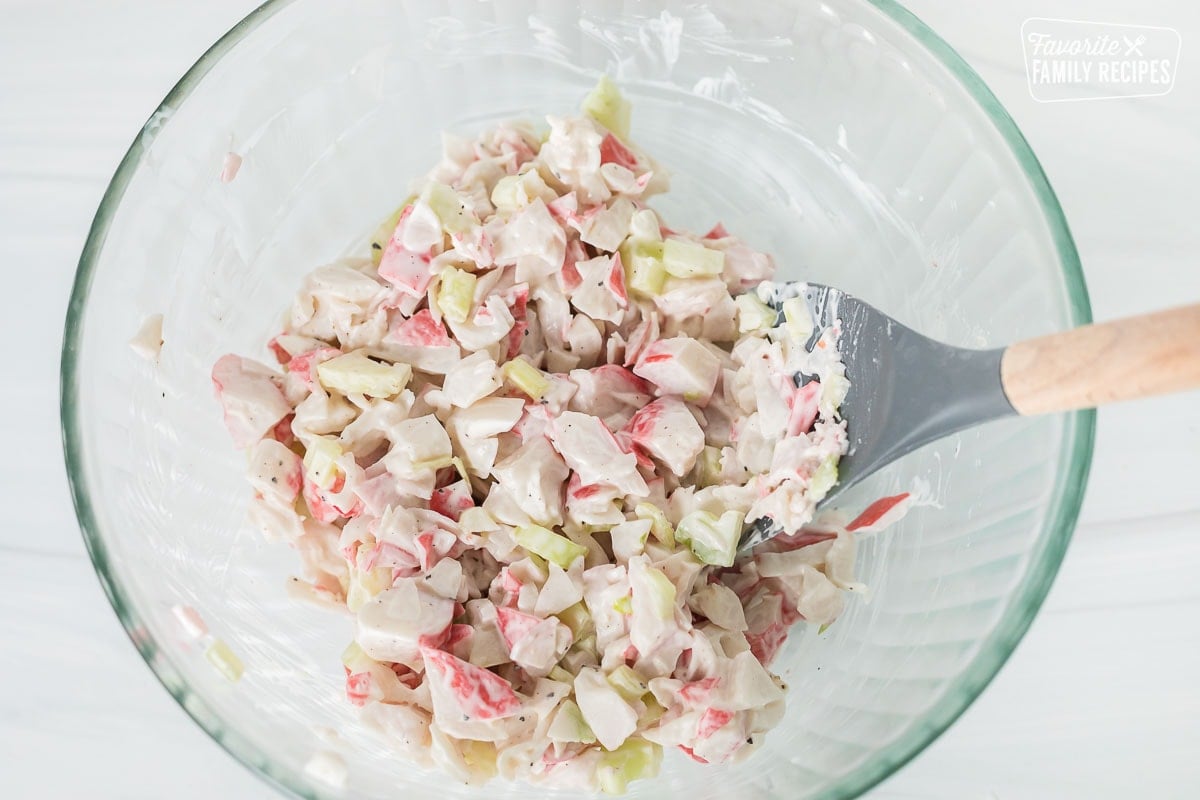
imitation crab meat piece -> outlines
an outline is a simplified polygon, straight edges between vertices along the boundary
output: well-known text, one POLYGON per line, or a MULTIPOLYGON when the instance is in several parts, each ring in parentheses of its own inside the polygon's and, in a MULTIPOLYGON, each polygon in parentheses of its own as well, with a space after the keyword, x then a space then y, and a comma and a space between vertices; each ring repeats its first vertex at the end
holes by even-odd
POLYGON ((447 317, 446 321, 458 342, 468 351, 478 351, 505 340, 517 321, 501 296, 492 296, 476 309, 473 316, 461 323, 447 317))
POLYGON ((386 334, 380 347, 382 354, 398 362, 406 363, 417 369, 437 374, 445 374, 461 360, 461 348, 448 334, 442 323, 434 319, 429 309, 422 309, 410 318, 401 320, 386 334))
MULTIPOLYGON (((598 362, 603 345, 603 322, 598 323, 585 314, 576 314, 567 329, 567 343, 570 349, 571 362, 554 371, 566 372, 577 367, 587 368, 593 366, 598 362)), ((549 366, 549 354, 547 360, 549 366)))
POLYGON ((357 613, 355 640, 365 653, 376 660, 403 663, 412 666, 418 663, 423 642, 437 639, 449 628, 454 611, 454 601, 425 590, 421 585, 422 581, 412 578, 402 578, 389 588, 367 601, 357 613))
POLYGON ((534 677, 545 677, 552 669, 566 653, 573 640, 570 630, 553 616, 543 619, 507 607, 498 607, 496 611, 499 631, 509 651, 511 659, 534 677))
POLYGON ((251 485, 261 496, 276 498, 287 504, 294 502, 303 484, 303 466, 301 458, 289 448, 274 439, 263 439, 253 446, 250 453, 248 473, 251 485))
POLYGON ((689 605, 694 611, 710 620, 717 625, 731 631, 745 631, 747 627, 744 610, 740 599, 730 588, 720 583, 709 583, 693 594, 689 600, 689 605))
POLYGON ((388 472, 397 477, 413 484, 411 490, 427 500, 432 494, 437 470, 451 463, 452 451, 451 443, 446 431, 433 414, 406 420, 397 426, 392 447, 383 460, 388 472))
POLYGON ((571 294, 571 303, 577 309, 595 320, 604 320, 614 323, 620 322, 628 305, 628 297, 626 293, 624 281, 624 274, 619 253, 612 256, 602 256, 575 264, 581 280, 578 286, 571 294))
POLYGON ((585 484, 604 484, 611 485, 627 494, 645 496, 649 491, 644 480, 637 471, 637 458, 633 455, 622 451, 612 434, 599 418, 578 412, 564 411, 551 425, 553 443, 569 467, 579 474, 581 481, 585 484))
POLYGON ((508 457, 494 465, 492 472, 498 483, 506 488, 515 502, 534 521, 542 525, 560 525, 563 520, 563 487, 568 477, 569 471, 563 459, 544 436, 538 436, 530 439, 508 457))
POLYGON ((821 390, 821 384, 815 380, 795 389, 788 399, 789 408, 787 420, 786 435, 792 437, 810 431, 818 415, 821 390))
POLYGON ((225 355, 218 360, 212 369, 212 382, 223 410, 225 424, 237 448, 245 448, 262 438, 286 415, 292 411, 278 384, 282 377, 258 362, 234 355, 225 355))
POLYGON ((550 116, 548 120, 551 127, 550 133, 540 152, 542 158, 548 168, 570 189, 574 190, 582 203, 593 204, 607 200, 610 192, 600 176, 601 155, 600 147, 604 137, 590 120, 579 118, 561 118, 550 116))
POLYGON ((565 570, 552 562, 548 564, 548 576, 538 595, 535 613, 542 617, 559 613, 581 601, 583 596, 582 587, 582 560, 572 563, 570 570, 565 570))
POLYGON ((618 563, 628 563, 630 559, 643 552, 653 523, 648 519, 635 519, 621 522, 613 526, 610 530, 613 554, 618 563))
POLYGON ((447 419, 447 430, 470 472, 482 478, 490 475, 498 453, 498 440, 494 437, 513 429, 524 413, 525 403, 521 398, 488 397, 466 408, 453 411, 447 419))
POLYGON ((636 711, 616 690, 599 670, 586 666, 576 675, 574 683, 576 700, 585 720, 600 743, 608 750, 615 750, 636 730, 638 717, 636 711))
POLYGON ((770 256, 754 250, 744 243, 732 237, 723 236, 714 241, 710 240, 707 246, 725 253, 725 264, 722 276, 732 292, 739 292, 771 278, 774 273, 775 266, 770 256))
POLYGON ((407 249, 394 238, 387 243, 379 265, 379 275, 405 294, 420 297, 425 293, 432 279, 431 259, 428 253, 418 253, 407 249))
POLYGON ((736 711, 764 707, 770 704, 784 699, 784 694, 778 683, 757 659, 747 650, 734 656, 724 671, 724 676, 717 690, 717 696, 722 706, 736 711))
POLYGON ((219 177, 221 182, 227 184, 232 182, 236 177, 243 163, 243 157, 235 152, 230 151, 225 154, 223 159, 222 168, 219 177))
POLYGON ((435 246, 439 246, 443 239, 442 223, 437 214, 426 199, 419 199, 403 211, 393 235, 392 239, 409 251, 428 255, 435 246))
POLYGON ((320 364, 342 355, 342 351, 337 348, 321 345, 290 357, 285 363, 286 379, 290 393, 292 384, 297 383, 304 389, 311 391, 316 388, 319 382, 316 369, 320 364))
POLYGON ((613 134, 609 133, 603 137, 600 147, 601 164, 613 163, 630 170, 636 170, 638 166, 638 160, 635 154, 631 151, 613 134))
POLYGON ((455 717, 471 717, 486 720, 500 719, 517 713, 522 705, 510 683, 498 675, 435 648, 425 647, 422 651, 432 695, 436 716, 448 719, 455 717))
POLYGON ((672 671, 681 653, 692 643, 675 615, 677 591, 669 578, 643 554, 630 559, 628 569, 632 598, 631 606, 630 641, 639 654, 638 666, 650 674, 663 674, 672 671))
POLYGON ((430 509, 457 522, 464 511, 475 506, 470 485, 465 481, 461 480, 433 491, 429 502, 430 509))
POLYGON ((141 357, 149 361, 157 360, 163 344, 163 314, 155 314, 147 317, 135 335, 131 339, 129 343, 134 352, 141 357))
POLYGON ((451 404, 459 408, 466 408, 496 391, 502 386, 496 361, 485 350, 474 353, 458 362, 446 375, 442 391, 451 404))
POLYGON ((512 217, 496 238, 494 254, 496 264, 501 266, 516 265, 517 269, 516 276, 518 281, 530 281, 550 276, 562 266, 566 248, 566 235, 550 213, 543 201, 539 197, 512 217))
POLYGON ((634 365, 640 357, 645 348, 659 339, 660 334, 659 315, 653 311, 644 314, 641 322, 630 332, 626 346, 624 366, 629 367, 634 365))
POLYGON ((585 243, 605 252, 615 253, 629 233, 630 224, 635 208, 632 202, 626 198, 616 198, 609 207, 602 207, 595 213, 583 218, 580 228, 580 239, 585 243))
POLYGON ((705 435, 696 419, 683 402, 675 397, 663 397, 643 407, 632 418, 626 428, 634 443, 651 455, 664 463, 673 474, 681 476, 691 470, 705 445, 705 435))
POLYGON ((711 398, 720 375, 721 363, 717 357, 701 344, 688 337, 677 337, 654 342, 643 349, 633 372, 656 386, 660 394, 682 396, 686 401, 704 405, 711 398))
POLYGON ((620 365, 608 364, 588 370, 573 370, 569 377, 579 388, 569 403, 571 410, 588 413, 601 418, 610 429, 617 430, 623 428, 636 410, 645 406, 653 399, 651 387, 646 381, 620 365))
POLYGON ((906 512, 911 500, 909 492, 882 498, 873 503, 851 522, 847 526, 847 530, 852 531, 878 529, 892 523, 906 512))
POLYGON ((567 518, 574 524, 582 526, 594 525, 603 527, 620 523, 625 518, 620 506, 622 490, 607 484, 584 484, 578 473, 572 473, 567 487, 566 508, 567 518))
POLYGON ((344 261, 320 267, 308 276, 291 310, 290 327, 293 333, 326 340, 336 339, 343 344, 356 337, 361 337, 385 320, 376 312, 382 309, 377 305, 396 290, 382 285, 376 275, 367 274, 362 264, 344 261))
POLYGON ((623 606, 630 596, 630 586, 628 572, 624 566, 612 564, 602 564, 585 570, 582 577, 584 600, 596 632, 597 647, 605 649, 624 638, 628 639, 629 618, 623 606))

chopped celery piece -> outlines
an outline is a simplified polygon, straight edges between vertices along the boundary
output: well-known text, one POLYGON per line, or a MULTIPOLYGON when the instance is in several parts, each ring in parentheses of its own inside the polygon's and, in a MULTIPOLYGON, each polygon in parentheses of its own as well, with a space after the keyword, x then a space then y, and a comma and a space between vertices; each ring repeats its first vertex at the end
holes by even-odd
POLYGON ((709 249, 700 244, 678 239, 668 239, 663 244, 662 258, 667 273, 680 278, 688 278, 720 275, 724 267, 724 255, 722 251, 709 249))
POLYGON ((809 488, 809 494, 817 501, 825 497, 837 482, 838 478, 838 457, 831 457, 821 463, 810 479, 809 488))
POLYGON ((745 517, 741 512, 731 509, 718 517, 710 512, 699 510, 691 513, 682 519, 676 529, 676 539, 687 544, 697 559, 704 563, 720 566, 731 566, 735 558, 738 541, 740 537, 745 517))
POLYGON ((522 204, 520 200, 522 194, 521 189, 521 178, 517 175, 508 175, 498 180, 492 191, 490 198, 493 205, 498 211, 511 211, 519 208, 522 204))
POLYGON ((632 614, 632 604, 630 596, 626 595, 617 599, 613 604, 613 609, 619 613, 624 615, 628 615, 632 614))
MULTIPOLYGON (((587 744, 595 743, 596 739, 592 730, 584 718, 580 709, 574 700, 567 699, 561 705, 547 731, 547 738, 554 742, 575 742, 587 744)), ((567 682, 572 680, 568 673, 567 682)))
POLYGON ((661 509, 649 502, 638 503, 635 509, 635 513, 638 518, 652 520, 651 534, 661 543, 668 548, 675 548, 675 531, 665 514, 661 509))
POLYGON ((665 709, 652 695, 645 697, 644 702, 646 708, 645 712, 639 717, 639 727, 646 727, 658 721, 665 712, 665 709))
POLYGON ((327 489, 331 487, 336 479, 339 472, 336 460, 344 454, 336 438, 318 436, 310 440, 303 459, 307 478, 320 489, 327 489))
POLYGON ((645 575, 648 583, 647 587, 651 609, 659 619, 668 620, 673 618, 675 609, 676 593, 676 587, 666 575, 657 567, 647 566, 645 570, 645 575))
POLYGON ((411 367, 406 363, 388 364, 375 361, 358 351, 339 356, 319 364, 317 368, 318 379, 324 388, 344 394, 361 394, 372 397, 385 398, 397 395, 407 386, 412 374, 411 367))
POLYGON ((453 267, 448 267, 439 274, 438 306, 445 317, 453 322, 465 323, 469 316, 474 302, 474 296, 477 280, 475 274, 453 267))
POLYGON ((620 248, 622 263, 625 269, 627 287, 632 293, 651 298, 662 293, 667 273, 663 260, 664 243, 660 241, 641 241, 627 240, 620 248))
POLYGON ((567 608, 556 615, 571 631, 576 641, 584 634, 593 628, 593 619, 582 601, 567 608))
POLYGON ((582 111, 621 139, 627 138, 629 134, 631 115, 631 106, 607 75, 603 75, 582 103, 582 111))
POLYGON ((460 749, 464 761, 467 766, 476 777, 489 778, 494 777, 497 773, 497 753, 495 744, 491 742, 472 740, 460 740, 460 749))
POLYGON ((364 663, 363 660, 368 658, 356 641, 351 641, 343 651, 341 659, 344 666, 354 672, 360 671, 354 668, 364 663))
POLYGON ((393 582, 393 574, 390 568, 382 566, 366 571, 351 567, 349 576, 346 600, 347 608, 352 612, 356 612, 370 600, 391 586, 393 582))
POLYGON ((453 465, 453 457, 444 455, 425 460, 413 461, 413 468, 416 470, 432 470, 436 471, 453 465))
POLYGON ((650 777, 657 774, 662 760, 662 747, 639 737, 631 737, 615 750, 601 755, 596 774, 600 788, 604 793, 615 795, 625 793, 630 782, 636 779, 650 777))
POLYGON ((468 232, 477 222, 474 213, 464 205, 462 199, 456 191, 444 184, 432 181, 425 189, 424 198, 442 224, 443 229, 447 232, 452 234, 456 233, 460 234, 468 232))
POLYGON ((459 529, 466 534, 475 534, 500 530, 499 524, 494 519, 487 510, 477 506, 466 509, 462 512, 459 519, 459 529))
POLYGON ((622 664, 608 674, 607 679, 610 685, 628 702, 636 701, 648 692, 648 687, 645 681, 637 672, 627 665, 622 664))
POLYGON ((550 680, 553 680, 561 683, 565 683, 569 685, 573 684, 574 676, 568 671, 562 667, 557 665, 552 668, 548 676, 550 680))
POLYGON ((696 474, 697 482, 700 487, 706 487, 720 484, 722 471, 721 462, 722 452, 720 448, 705 445, 696 462, 696 474))
POLYGON ((837 413, 850 387, 850 382, 842 375, 835 373, 831 373, 822 377, 821 388, 821 394, 818 405, 821 416, 826 419, 832 419, 837 413))
POLYGON ((422 460, 413 462, 414 469, 421 470, 440 470, 447 467, 454 467, 456 471, 463 480, 469 481, 469 476, 465 466, 461 458, 457 456, 440 455, 430 459, 422 460))
POLYGON ((346 595, 346 603, 348 610, 352 613, 357 613, 372 597, 365 589, 360 582, 352 576, 349 580, 346 595))
POLYGON ((533 552, 529 552, 527 556, 528 559, 543 577, 541 580, 544 580, 544 576, 548 575, 548 565, 546 559, 533 552))
POLYGON ((553 193, 536 169, 529 169, 517 175, 505 176, 497 182, 490 196, 491 201, 497 210, 511 212, 526 206, 539 197, 545 199, 553 193))
POLYGON ((571 648, 573 650, 588 653, 595 656, 599 655, 597 648, 596 637, 594 633, 589 634, 575 641, 571 648))
POLYGON ((569 569, 574 560, 586 555, 587 548, 572 541, 541 526, 535 525, 522 525, 516 528, 514 536, 517 544, 534 554, 553 562, 563 569, 569 569))
POLYGON ((366 654, 355 641, 351 641, 342 653, 342 662, 344 666, 351 674, 367 672, 373 668, 379 666, 379 663, 366 654))
POLYGON ((241 677, 244 671, 243 665, 240 659, 222 639, 214 639, 205 651, 205 658, 221 675, 231 682, 237 682, 241 677))
POLYGON ((783 301, 782 308, 786 327, 794 343, 805 343, 813 333, 814 325, 812 317, 806 301, 801 297, 794 297, 783 301))
POLYGON ((778 319, 778 313, 759 298, 754 293, 744 293, 734 298, 738 311, 739 333, 749 333, 764 332, 774 327, 778 319))
POLYGON ((544 376, 542 372, 521 357, 505 363, 503 371, 507 379, 511 384, 534 400, 540 400, 551 387, 550 381, 544 376))

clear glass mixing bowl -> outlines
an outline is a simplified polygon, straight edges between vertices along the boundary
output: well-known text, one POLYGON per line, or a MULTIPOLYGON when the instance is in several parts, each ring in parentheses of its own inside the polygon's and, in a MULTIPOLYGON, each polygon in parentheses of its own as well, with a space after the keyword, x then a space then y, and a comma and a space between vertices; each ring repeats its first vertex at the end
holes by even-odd
MULTIPOLYGON (((235 757, 278 786, 307 797, 343 796, 306 775, 303 767, 314 751, 334 749, 350 766, 346 796, 369 798, 514 798, 528 796, 520 786, 463 787, 390 756, 343 700, 339 653, 352 634, 348 619, 288 600, 283 583, 296 562, 284 545, 267 543, 244 525, 243 457, 228 442, 208 379, 211 362, 225 352, 261 355, 304 271, 359 245, 438 155, 440 130, 472 132, 496 120, 572 110, 602 70, 614 75, 634 102, 634 138, 673 170, 674 190, 656 203, 668 220, 703 230, 717 220, 776 257, 784 279, 808 277, 848 289, 919 329, 960 345, 991 346, 1089 321, 1089 309, 1075 249, 1050 186, 1014 124, 968 66, 920 22, 892 2, 733 0, 707 2, 276 0, 253 12, 198 61, 148 122, 112 179, 83 254, 67 321, 62 406, 66 451, 78 514, 95 566, 121 621, 154 673, 191 716, 235 757), (169 611, 175 603, 194 606, 246 664, 243 680, 230 685, 180 633, 169 611), (125 344, 146 315, 163 312, 166 345, 157 367, 137 358, 125 344), (246 159, 232 184, 217 180, 228 149, 246 159)), ((798 629, 776 664, 791 687, 788 714, 763 749, 738 766, 706 769, 673 754, 657 780, 634 783, 632 797, 845 798, 860 794, 916 754, 955 719, 993 676, 1031 621, 1064 554, 1090 462, 1092 414, 1000 422, 927 447, 855 491, 847 505, 917 484, 932 500, 891 530, 861 542, 861 577, 871 587, 824 636, 798 629)))

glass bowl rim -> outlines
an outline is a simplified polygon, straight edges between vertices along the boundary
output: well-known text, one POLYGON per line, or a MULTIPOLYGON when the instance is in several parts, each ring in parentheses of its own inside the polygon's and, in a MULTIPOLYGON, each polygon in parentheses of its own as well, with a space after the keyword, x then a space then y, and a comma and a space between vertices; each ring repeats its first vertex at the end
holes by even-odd
MULTIPOLYGON (((102 532, 92 507, 83 460, 83 436, 78 414, 78 360, 89 289, 112 219, 142 158, 169 110, 178 108, 215 64, 247 35, 296 0, 266 0, 215 42, 177 82, 133 140, 105 191, 81 253, 66 316, 60 371, 60 414, 67 475, 84 542, 103 589, 128 636, 159 682, 198 726, 234 758, 278 790, 314 800, 319 796, 299 775, 267 758, 210 710, 197 714, 189 687, 168 679, 156 664, 167 655, 147 632, 110 564, 102 532)), ((913 729, 882 749, 867 763, 818 795, 816 800, 844 800, 861 795, 900 769, 942 734, 982 692, 1005 663, 1032 622, 1057 573, 1076 524, 1090 468, 1095 430, 1094 410, 1069 414, 1052 504, 1042 526, 1043 550, 1014 592, 1004 614, 967 669, 957 677, 913 729)), ((929 27, 895 0, 864 0, 909 33, 947 69, 986 114, 1022 168, 1051 232, 1066 284, 1071 321, 1075 326, 1091 323, 1091 308, 1079 256, 1063 212, 1041 165, 1017 125, 972 67, 929 27)))

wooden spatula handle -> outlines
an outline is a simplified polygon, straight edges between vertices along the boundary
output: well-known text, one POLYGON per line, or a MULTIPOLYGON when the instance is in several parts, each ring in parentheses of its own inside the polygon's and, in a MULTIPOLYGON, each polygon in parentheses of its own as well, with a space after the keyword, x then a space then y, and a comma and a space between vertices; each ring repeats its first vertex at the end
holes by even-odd
POLYGON ((1007 396, 1019 414, 1028 415, 1071 410, 1176 391, 1200 388, 1200 304, 1084 327, 1017 343, 1006 349, 1001 362, 1001 380, 1007 396))

